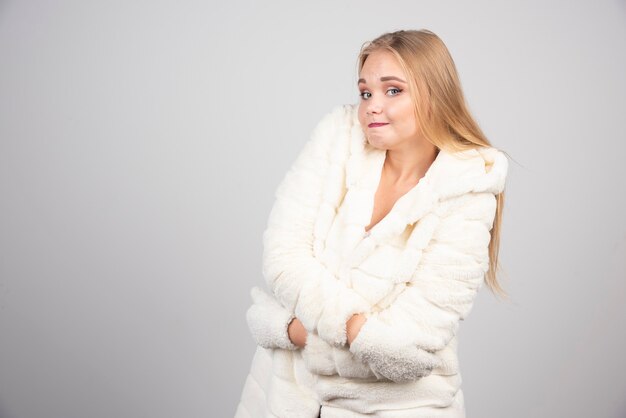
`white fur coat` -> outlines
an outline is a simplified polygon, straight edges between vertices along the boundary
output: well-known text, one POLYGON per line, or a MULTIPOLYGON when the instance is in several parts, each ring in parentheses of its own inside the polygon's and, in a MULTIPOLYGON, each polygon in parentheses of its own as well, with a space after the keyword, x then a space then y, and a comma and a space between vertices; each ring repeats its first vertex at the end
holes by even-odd
POLYGON ((356 413, 392 416, 402 410, 414 417, 431 407, 455 410, 445 417, 464 417, 464 412, 456 348, 456 332, 460 322, 469 312, 489 266, 488 246, 496 208, 496 195, 504 190, 508 162, 504 154, 492 147, 452 154, 442 150, 419 183, 397 201, 389 213, 366 234, 364 227, 370 223, 375 195, 386 153, 368 145, 357 119, 357 105, 344 105, 335 107, 318 125, 276 191, 276 199, 264 234, 263 275, 270 290, 269 294, 255 286, 251 291, 253 302, 245 317, 258 346, 235 417, 315 418, 322 406, 322 417, 352 417, 356 413), (309 332, 305 349, 299 349, 288 339, 287 326, 295 315, 309 332), (347 345, 346 322, 354 313, 365 313, 367 320, 352 344, 347 345))

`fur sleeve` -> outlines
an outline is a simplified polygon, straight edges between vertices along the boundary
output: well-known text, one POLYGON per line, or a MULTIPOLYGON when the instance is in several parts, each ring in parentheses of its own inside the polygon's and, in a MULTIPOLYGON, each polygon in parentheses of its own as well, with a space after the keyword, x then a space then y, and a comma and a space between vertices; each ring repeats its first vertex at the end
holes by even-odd
POLYGON ((300 320, 309 332, 315 332, 332 345, 341 346, 346 344, 346 322, 354 314, 369 310, 370 306, 364 299, 338 279, 313 255, 313 236, 315 221, 322 202, 324 181, 337 162, 331 161, 330 154, 337 141, 347 141, 348 130, 345 124, 348 110, 346 106, 338 106, 318 123, 309 139, 280 184, 275 194, 276 199, 269 216, 268 225, 263 235, 263 274, 271 292, 281 304, 300 320))
POLYGON ((379 312, 371 314, 350 346, 350 350, 361 360, 368 361, 381 355, 381 343, 392 341, 396 350, 406 350, 410 359, 415 347, 431 352, 443 349, 457 332, 459 322, 469 314, 477 292, 483 284, 489 265, 488 246, 496 209, 496 198, 492 192, 472 192, 456 198, 464 200, 463 205, 451 211, 440 220, 429 245, 425 250, 416 273, 405 289, 390 306, 379 312))

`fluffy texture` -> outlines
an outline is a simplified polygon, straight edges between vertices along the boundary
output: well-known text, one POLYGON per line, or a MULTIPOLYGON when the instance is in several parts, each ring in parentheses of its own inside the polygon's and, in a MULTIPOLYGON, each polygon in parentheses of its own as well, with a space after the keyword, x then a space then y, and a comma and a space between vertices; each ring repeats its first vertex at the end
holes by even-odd
POLYGON ((376 346, 384 335, 393 335, 402 340, 404 344, 415 345, 432 352, 442 350, 456 333, 460 321, 469 314, 477 292, 484 283, 484 276, 489 267, 488 247, 490 240, 490 232, 495 214, 496 202, 495 196, 489 192, 469 193, 458 200, 462 205, 452 211, 440 221, 434 232, 428 248, 423 252, 420 264, 413 278, 389 307, 370 316, 362 328, 357 338, 362 337, 367 341, 361 341, 359 345, 376 346))
MULTIPOLYGON (((337 107, 322 119, 280 184, 264 235, 263 274, 273 297, 260 302, 271 305, 263 324, 268 328, 264 335, 281 335, 271 330, 283 330, 286 320, 293 315, 300 319, 309 333, 305 350, 284 350, 277 345, 268 352, 273 362, 272 376, 280 377, 281 386, 287 379, 300 390, 290 391, 286 396, 301 393, 303 403, 316 402, 341 417, 341 411, 386 416, 383 411, 402 410, 410 417, 427 416, 428 404, 447 417, 460 416, 463 406, 456 346, 456 334, 460 321, 468 315, 489 265, 488 248, 496 207, 496 194, 503 191, 508 165, 506 157, 495 148, 483 148, 454 153, 441 150, 425 175, 415 187, 398 199, 389 213, 365 235, 364 228, 371 220, 373 202, 386 152, 369 146, 358 123, 356 104, 337 107), (367 320, 351 346, 347 345, 346 322, 354 313, 365 313, 367 320)), ((239 406, 251 410, 256 401, 249 395, 253 391, 259 399, 280 399, 280 384, 247 386, 239 406)), ((264 409, 279 417, 280 400, 264 409)), ((264 333, 259 325, 257 335, 264 333)), ((254 362, 251 375, 256 372, 254 362)))
POLYGON ((276 348, 292 350, 300 348, 292 343, 289 338, 287 330, 290 322, 295 316, 290 312, 284 308, 272 297, 256 286, 252 288, 250 293, 254 304, 246 311, 246 318, 249 328, 254 339, 259 346, 266 348, 276 348))
MULTIPOLYGON (((342 361, 336 358, 338 351, 315 333, 309 333, 302 354, 305 365, 310 372, 322 375, 341 374, 342 377, 387 379, 399 383, 414 380, 428 375, 433 369, 441 364, 441 360, 436 356, 413 345, 407 344, 387 327, 383 326, 377 321, 367 321, 368 327, 363 326, 357 337, 350 346, 350 352, 354 354, 358 362, 342 361), (342 364, 344 368, 339 370, 342 364)), ((258 287, 253 287, 251 293, 254 304, 248 309, 246 316, 249 328, 256 343, 261 347, 294 350, 300 349, 290 341, 287 331, 288 324, 295 317, 274 299, 258 287)))
POLYGON ((326 174, 332 169, 333 161, 329 156, 337 135, 341 135, 342 126, 337 119, 341 119, 346 110, 339 109, 325 116, 316 128, 276 191, 276 200, 269 216, 268 225, 263 235, 263 273, 270 288, 279 301, 295 315, 309 332, 315 332, 331 344, 340 346, 346 343, 346 322, 352 315, 369 309, 369 303, 335 278, 313 254, 313 231, 322 196, 326 174))
POLYGON ((377 322, 371 321, 366 328, 364 325, 350 347, 350 352, 354 353, 358 360, 368 365, 375 373, 377 377, 383 377, 394 382, 401 383, 409 382, 429 375, 433 369, 441 365, 441 360, 437 356, 414 345, 409 344, 398 334, 392 333, 388 327, 381 328, 377 322))

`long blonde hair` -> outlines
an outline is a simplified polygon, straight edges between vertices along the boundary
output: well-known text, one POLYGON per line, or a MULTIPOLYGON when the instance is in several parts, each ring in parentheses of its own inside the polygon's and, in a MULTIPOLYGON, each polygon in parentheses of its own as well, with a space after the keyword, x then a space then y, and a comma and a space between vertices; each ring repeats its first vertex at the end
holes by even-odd
MULTIPOLYGON (((453 152, 492 146, 470 113, 464 97, 454 62, 446 46, 438 36, 429 30, 402 30, 386 33, 362 45, 358 58, 358 71, 359 75, 368 56, 376 50, 385 50, 391 52, 397 59, 408 78, 409 93, 415 106, 416 117, 422 131, 427 140, 438 148, 453 152)), ((497 206, 489 246, 489 267, 484 280, 495 296, 509 297, 496 278, 496 271, 499 267, 498 258, 504 197, 504 191, 496 195, 497 206)))

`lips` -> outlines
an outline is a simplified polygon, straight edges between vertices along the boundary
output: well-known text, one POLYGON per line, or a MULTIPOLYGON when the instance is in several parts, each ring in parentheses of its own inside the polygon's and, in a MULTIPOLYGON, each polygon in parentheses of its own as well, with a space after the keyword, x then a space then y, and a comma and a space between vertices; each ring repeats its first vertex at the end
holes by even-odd
POLYGON ((371 123, 367 126, 370 128, 378 127, 387 125, 389 123, 371 123))

